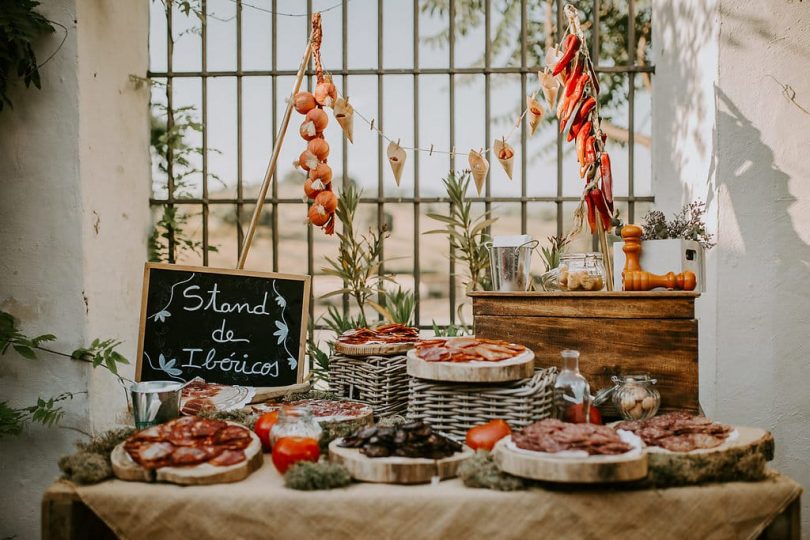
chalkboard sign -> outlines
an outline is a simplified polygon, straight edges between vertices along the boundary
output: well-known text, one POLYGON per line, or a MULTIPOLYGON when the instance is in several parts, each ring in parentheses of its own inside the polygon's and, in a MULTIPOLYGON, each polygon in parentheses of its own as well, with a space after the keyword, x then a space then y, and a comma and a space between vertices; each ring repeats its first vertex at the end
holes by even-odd
POLYGON ((148 263, 145 267, 136 380, 170 380, 187 381, 199 376, 208 382, 259 387, 278 387, 302 382, 310 288, 309 276, 148 263))

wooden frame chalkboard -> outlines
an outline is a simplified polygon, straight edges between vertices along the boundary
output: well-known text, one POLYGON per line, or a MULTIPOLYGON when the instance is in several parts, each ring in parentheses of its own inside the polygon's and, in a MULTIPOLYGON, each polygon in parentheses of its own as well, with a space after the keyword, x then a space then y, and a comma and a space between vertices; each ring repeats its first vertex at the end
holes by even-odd
POLYGON ((262 387, 282 387, 301 383, 303 378, 311 276, 153 263, 146 263, 144 270, 143 288, 135 380, 190 380, 198 376, 212 383, 262 387))

